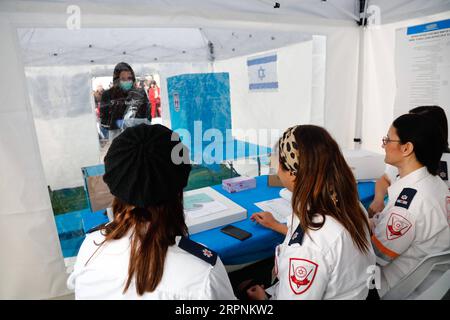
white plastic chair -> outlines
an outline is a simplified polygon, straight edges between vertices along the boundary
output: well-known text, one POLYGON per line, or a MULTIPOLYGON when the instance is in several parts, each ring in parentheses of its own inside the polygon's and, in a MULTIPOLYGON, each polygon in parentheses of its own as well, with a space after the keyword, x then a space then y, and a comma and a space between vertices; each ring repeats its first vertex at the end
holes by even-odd
POLYGON ((438 279, 425 291, 413 299, 418 300, 439 300, 443 298, 450 289, 450 270, 448 270, 438 279))
POLYGON ((450 250, 439 253, 428 255, 408 274, 394 287, 387 292, 381 299, 386 300, 413 299, 421 300, 425 299, 430 300, 440 300, 447 292, 450 288, 450 250))

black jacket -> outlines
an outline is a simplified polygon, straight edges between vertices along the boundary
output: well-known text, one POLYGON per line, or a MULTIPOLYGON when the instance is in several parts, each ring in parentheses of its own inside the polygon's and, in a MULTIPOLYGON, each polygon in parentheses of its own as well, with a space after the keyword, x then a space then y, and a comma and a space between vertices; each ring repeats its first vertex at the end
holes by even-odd
POLYGON ((144 90, 133 88, 128 91, 124 91, 116 86, 105 91, 102 95, 100 105, 100 121, 102 126, 112 130, 119 129, 116 123, 117 120, 122 120, 127 110, 131 110, 134 114, 134 118, 141 118, 151 120, 149 101, 147 96, 144 90))

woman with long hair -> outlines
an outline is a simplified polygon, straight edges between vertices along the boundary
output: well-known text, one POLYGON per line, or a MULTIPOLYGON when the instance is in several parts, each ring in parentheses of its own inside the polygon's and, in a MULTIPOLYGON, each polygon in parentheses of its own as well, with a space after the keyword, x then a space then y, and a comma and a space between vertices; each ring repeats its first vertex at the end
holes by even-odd
POLYGON ((127 129, 113 141, 105 158, 105 174, 103 178, 114 197, 112 208, 114 217, 113 221, 88 234, 80 249, 74 269, 68 280, 68 287, 75 290, 76 299, 234 299, 233 291, 223 264, 215 252, 189 239, 183 208, 183 189, 186 185, 191 168, 189 161, 187 148, 181 144, 179 137, 169 129, 161 125, 150 125, 143 124, 127 129))
POLYGON ((112 87, 104 91, 101 97, 99 112, 100 122, 103 128, 108 130, 109 139, 112 140, 122 132, 124 128, 129 127, 143 123, 150 124, 151 118, 149 111, 149 101, 144 89, 136 87, 136 77, 134 72, 130 65, 124 62, 120 62, 115 67, 113 73, 113 83, 112 87))
MULTIPOLYGON (((268 290, 273 299, 365 299, 368 294, 368 268, 376 263, 370 239, 368 218, 359 202, 356 181, 337 144, 327 131, 321 127, 310 125, 300 125, 288 129, 279 140, 279 161, 278 174, 284 186, 292 192, 292 207, 293 211, 291 224, 287 227, 278 223, 266 225, 286 235, 284 242, 275 249, 275 273, 279 281, 268 290)), ((263 299, 268 296, 261 286, 256 285, 248 289, 247 293, 250 299, 263 299)), ((252 218, 260 223, 261 218, 257 215, 252 218)))

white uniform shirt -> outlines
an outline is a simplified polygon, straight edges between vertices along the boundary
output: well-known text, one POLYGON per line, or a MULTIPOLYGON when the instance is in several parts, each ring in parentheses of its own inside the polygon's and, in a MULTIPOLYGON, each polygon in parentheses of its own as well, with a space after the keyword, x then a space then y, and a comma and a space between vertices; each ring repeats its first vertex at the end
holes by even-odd
MULTIPOLYGON (((225 269, 218 255, 215 265, 209 263, 179 247, 181 237, 176 237, 176 244, 169 247, 167 252, 162 279, 154 292, 147 292, 141 296, 137 294, 134 279, 127 291, 123 294, 124 289, 128 275, 128 269, 130 253, 130 244, 129 235, 117 240, 108 241, 94 254, 98 247, 94 241, 99 245, 105 238, 99 231, 87 235, 79 251, 74 269, 67 282, 69 289, 74 289, 76 299, 137 299, 166 300, 181 299, 185 300, 194 299, 236 299, 225 269), (86 266, 88 259, 94 255, 86 266)), ((203 246, 199 252, 207 257, 213 257, 214 253, 203 246)))
POLYGON ((394 182, 388 189, 389 201, 384 210, 373 217, 374 226, 372 241, 377 258, 377 263, 382 266, 381 296, 394 286, 427 255, 444 251, 450 247, 450 230, 447 220, 447 202, 450 196, 447 186, 439 177, 429 174, 425 166, 394 182))
MULTIPOLYGON (((448 174, 448 170, 450 169, 450 153, 443 153, 441 158, 440 163, 438 174, 441 178, 447 185, 450 190, 450 182, 448 174)), ((392 184, 398 180, 399 176, 398 170, 397 167, 387 164, 386 163, 385 174, 388 178, 391 184, 392 184)))
POLYGON ((311 299, 365 299, 368 294, 368 287, 367 283, 369 278, 368 267, 375 265, 375 256, 371 247, 369 233, 366 238, 369 243, 369 251, 366 255, 360 252, 354 244, 347 230, 336 220, 330 216, 326 216, 325 223, 321 229, 315 231, 309 230, 308 234, 304 234, 300 227, 298 218, 294 215, 293 228, 289 227, 287 235, 283 243, 277 246, 275 254, 275 272, 279 280, 276 284, 266 291, 272 295, 271 299, 285 300, 298 299, 302 300, 311 299))

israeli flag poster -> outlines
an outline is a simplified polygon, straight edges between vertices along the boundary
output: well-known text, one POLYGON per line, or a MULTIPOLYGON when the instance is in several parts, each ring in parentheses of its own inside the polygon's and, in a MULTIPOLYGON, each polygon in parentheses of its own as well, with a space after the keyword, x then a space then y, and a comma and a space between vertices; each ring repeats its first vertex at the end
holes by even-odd
POLYGON ((247 59, 248 74, 249 80, 249 92, 273 91, 278 91, 277 66, 277 53, 272 53, 270 54, 262 55, 251 57, 247 59))

